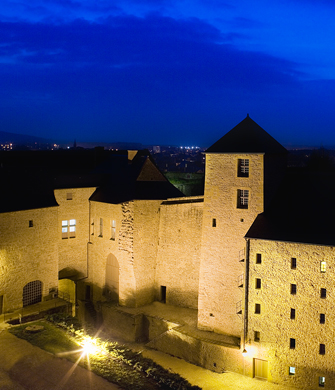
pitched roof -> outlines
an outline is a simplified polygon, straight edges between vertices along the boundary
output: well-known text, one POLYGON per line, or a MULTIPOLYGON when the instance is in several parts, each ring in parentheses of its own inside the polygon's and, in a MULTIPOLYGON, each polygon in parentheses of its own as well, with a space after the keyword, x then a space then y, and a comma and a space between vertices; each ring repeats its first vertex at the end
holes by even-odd
POLYGON ((277 141, 255 122, 248 116, 205 151, 207 153, 287 153, 286 149, 277 141))
POLYGON ((334 194, 335 192, 335 172, 310 172, 300 169, 289 173, 280 188, 267 210, 257 216, 254 222, 247 233, 245 238, 250 238, 301 243, 305 243, 325 245, 335 245, 335 224, 333 223, 335 216, 334 194))

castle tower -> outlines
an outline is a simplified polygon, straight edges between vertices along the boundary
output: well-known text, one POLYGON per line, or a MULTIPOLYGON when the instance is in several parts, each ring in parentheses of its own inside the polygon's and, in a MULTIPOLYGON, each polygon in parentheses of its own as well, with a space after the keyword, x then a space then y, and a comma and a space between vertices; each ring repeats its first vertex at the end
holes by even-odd
POLYGON ((272 197, 285 172, 286 164, 286 149, 282 146, 248 116, 206 151, 206 166, 203 223, 199 285, 198 324, 199 329, 208 330, 240 337, 242 330, 242 310, 244 295, 244 269, 243 265, 245 242, 244 236, 258 214, 262 212, 272 197))

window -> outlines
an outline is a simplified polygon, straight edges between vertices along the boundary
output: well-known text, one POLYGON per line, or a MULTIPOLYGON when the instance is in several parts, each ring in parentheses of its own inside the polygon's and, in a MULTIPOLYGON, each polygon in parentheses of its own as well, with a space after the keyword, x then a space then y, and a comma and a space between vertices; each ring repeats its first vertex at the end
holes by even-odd
POLYGON ((325 288, 321 288, 320 291, 320 297, 323 299, 325 299, 327 295, 327 290, 325 288))
POLYGON ((244 190, 241 189, 237 190, 237 208, 246 209, 248 209, 249 197, 249 190, 244 190))
POLYGON ((297 264, 296 259, 297 258, 291 258, 291 269, 296 269, 297 264))
POLYGON ((257 303, 255 305, 255 314, 260 314, 261 312, 261 305, 257 303))
POLYGON ((111 240, 115 240, 116 232, 116 221, 114 220, 112 220, 111 225, 111 240))
POLYGON ((320 376, 319 379, 319 387, 325 387, 325 377, 320 376))
POLYGON ((72 193, 68 192, 70 193, 67 193, 67 195, 66 199, 68 200, 72 200, 72 193))
POLYGON ((290 349, 295 349, 296 345, 296 340, 294 338, 290 338, 290 349))
POLYGON ((92 218, 91 221, 91 235, 94 235, 94 218, 92 218))
POLYGON ((249 159, 238 159, 238 177, 249 177, 249 159))
POLYGON ((257 289, 261 289, 261 279, 260 278, 256 278, 255 281, 255 288, 257 289))
POLYGON ((216 220, 214 217, 212 220, 212 227, 216 227, 216 220))
POLYGON ((29 227, 33 227, 33 220, 29 220, 29 227))
POLYGON ((262 262, 262 255, 259 253, 257 253, 256 256, 256 264, 261 264, 262 262))
POLYGON ((294 295, 297 293, 297 285, 295 284, 291 284, 291 294, 294 295))
POLYGON ((295 367, 290 366, 289 369, 289 375, 295 375, 295 367))
POLYGON ((325 344, 320 344, 319 350, 319 354, 321 355, 325 355, 325 344))
POLYGON ((291 319, 295 319, 296 317, 296 310, 292 308, 291 307, 290 318, 291 319))
POLYGON ((320 271, 321 273, 325 273, 326 271, 326 261, 321 261, 320 264, 320 271))
POLYGON ((100 223, 99 228, 100 226, 99 233, 99 237, 103 237, 103 218, 100 218, 100 223))
POLYGON ((260 332, 258 331, 254 331, 254 340, 255 342, 259 342, 260 340, 260 332))
POLYGON ((72 220, 63 220, 62 223, 62 239, 73 238, 76 236, 76 220, 74 219, 70 219, 72 220))
POLYGON ((325 314, 321 313, 320 316, 320 324, 325 324, 325 314))

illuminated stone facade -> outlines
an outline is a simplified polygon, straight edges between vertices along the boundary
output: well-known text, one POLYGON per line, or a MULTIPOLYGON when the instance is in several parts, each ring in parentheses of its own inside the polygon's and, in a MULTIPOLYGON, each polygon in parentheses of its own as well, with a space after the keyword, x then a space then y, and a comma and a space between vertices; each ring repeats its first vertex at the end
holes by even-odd
MULTIPOLYGON (((53 191, 44 193, 37 191, 30 195, 32 201, 16 209, 15 202, 3 201, 0 217, 0 314, 7 313, 31 303, 29 295, 38 300, 51 299, 57 291, 80 309, 89 303, 100 321, 110 325, 124 321, 124 327, 136 338, 141 336, 141 315, 136 315, 136 328, 130 315, 126 319, 121 311, 109 312, 108 305, 113 302, 124 307, 139 307, 157 301, 198 310, 198 329, 241 338, 241 349, 213 345, 208 341, 190 346, 195 363, 210 367, 214 355, 217 369, 227 367, 234 371, 293 386, 312 389, 334 381, 332 324, 334 319, 333 307, 334 273, 333 255, 334 247, 328 242, 319 243, 278 233, 263 215, 274 199, 285 172, 286 150, 248 117, 206 151, 205 196, 183 197, 161 174, 149 156, 142 152, 107 157, 102 169, 98 164, 86 180, 79 173, 74 181, 57 179, 49 187, 53 191), (326 289, 326 298, 320 298, 321 288, 326 289), (248 351, 242 364, 241 351, 248 351)), ((170 351, 178 351, 178 346, 163 338, 159 341, 170 351)), ((183 340, 183 355, 187 356, 187 335, 183 340)), ((102 157, 95 155, 92 162, 102 157)))

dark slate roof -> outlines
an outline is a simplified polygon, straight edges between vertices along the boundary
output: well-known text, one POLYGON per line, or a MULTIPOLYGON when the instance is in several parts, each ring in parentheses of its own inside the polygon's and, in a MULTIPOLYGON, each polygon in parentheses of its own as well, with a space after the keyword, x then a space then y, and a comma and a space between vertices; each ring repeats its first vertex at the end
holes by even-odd
POLYGON ((247 117, 205 151, 208 153, 278 153, 282 154, 287 152, 285 148, 248 116, 247 117))
POLYGON ((92 195, 90 200, 114 204, 132 200, 164 200, 168 198, 185 196, 181 192, 172 185, 158 169, 148 153, 144 151, 140 151, 129 164, 122 169, 109 176, 109 180, 99 187, 92 195))
POLYGON ((2 187, 0 194, 0 212, 6 212, 58 206, 54 196, 54 189, 94 187, 98 188, 92 196, 92 200, 115 203, 136 199, 160 199, 164 200, 170 197, 178 197, 184 195, 172 185, 158 169, 147 150, 139 151, 132 161, 128 161, 128 151, 104 151, 102 147, 90 150, 29 151, 12 151, 0 153, 0 180, 2 187))
POLYGON ((258 215, 254 222, 247 233, 245 238, 251 238, 302 243, 318 244, 335 246, 335 205, 334 201, 335 187, 335 172, 309 172, 305 170, 289 172, 286 178, 268 209, 263 213, 258 215))

